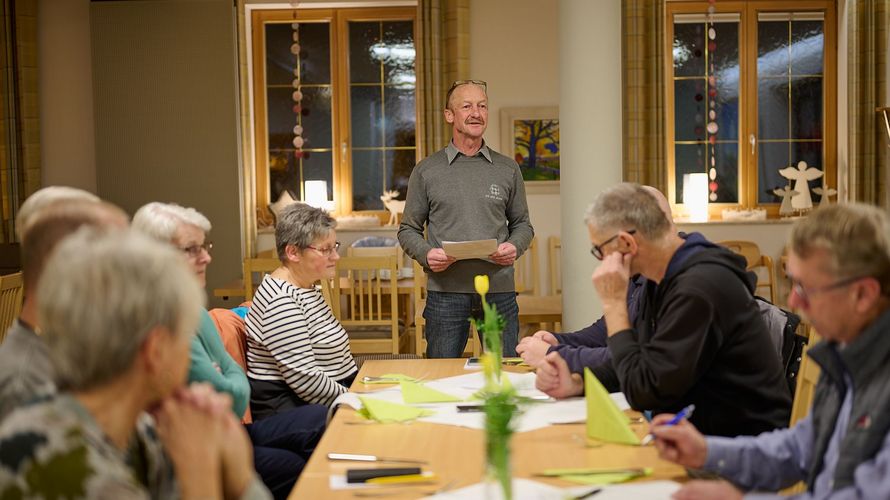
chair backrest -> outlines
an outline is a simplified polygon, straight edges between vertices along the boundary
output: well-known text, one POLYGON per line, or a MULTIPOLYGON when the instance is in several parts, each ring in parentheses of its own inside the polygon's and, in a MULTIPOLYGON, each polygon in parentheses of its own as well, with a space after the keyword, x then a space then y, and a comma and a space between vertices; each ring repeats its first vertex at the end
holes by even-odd
POLYGON ((767 288, 769 293, 767 297, 773 304, 778 303, 777 285, 775 275, 775 271, 772 259, 768 256, 762 254, 757 244, 751 241, 735 240, 719 241, 719 244, 740 255, 746 259, 748 270, 754 271, 758 274, 757 289, 767 288))
POLYGON ((548 239, 548 269, 550 285, 550 289, 549 293, 552 295, 558 295, 562 293, 561 282, 561 238, 557 236, 550 236, 548 239))
POLYGON ((8 275, 0 276, 0 341, 2 341, 12 323, 19 315, 21 311, 23 300, 23 280, 21 271, 8 275))
MULTIPOLYGON (((427 278, 421 265, 417 261, 413 261, 413 286, 414 308, 414 340, 415 354, 418 356, 424 356, 426 349, 426 341, 424 336, 425 320, 423 316, 423 312, 426 305, 427 289, 427 278)), ((471 325, 470 333, 467 344, 464 351, 464 355, 479 356, 483 350, 474 326, 471 325)))
POLYGON ((803 348, 802 357, 799 374, 797 378, 797 385, 791 411, 790 426, 792 426, 807 415, 808 415, 810 410, 816 385, 818 381, 820 373, 820 367, 805 353, 809 348, 817 343, 821 338, 812 326, 807 325, 808 340, 807 345, 803 348))
POLYGON ((515 289, 517 293, 522 293, 531 294, 536 296, 540 295, 539 283, 539 259, 537 249, 537 238, 533 238, 526 252, 517 259, 514 265, 514 277, 515 289))
POLYGON ((244 259, 243 265, 243 283, 245 295, 245 300, 251 300, 255 289, 255 285, 261 281, 264 274, 270 273, 279 267, 282 263, 279 259, 271 257, 255 257, 244 259))
POLYGON ((333 281, 332 294, 332 302, 334 314, 350 335, 350 347, 353 352, 387 352, 398 355, 399 350, 397 260, 393 254, 389 256, 343 257, 337 263, 337 275, 333 281), (369 337, 366 327, 372 327, 377 331, 386 331, 385 335, 369 337), (389 276, 384 279, 381 275, 384 270, 388 271, 389 276))

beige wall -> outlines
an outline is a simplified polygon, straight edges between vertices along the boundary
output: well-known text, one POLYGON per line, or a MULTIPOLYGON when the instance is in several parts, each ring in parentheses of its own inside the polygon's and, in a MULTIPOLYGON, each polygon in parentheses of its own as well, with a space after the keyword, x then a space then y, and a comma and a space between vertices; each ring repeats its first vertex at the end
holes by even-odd
MULTIPOLYGON (((554 0, 477 0, 470 2, 470 78, 485 80, 489 86, 489 124, 486 134, 486 142, 500 152, 512 156, 501 143, 500 110, 505 107, 559 106, 559 75, 558 1, 554 0)), ((547 266, 547 237, 561 234, 560 194, 543 194, 529 193, 528 198, 531 219, 538 241, 540 264, 540 284, 544 293, 548 293, 547 266)))
POLYGON ((68 185, 96 192, 95 147, 94 142, 89 0, 39 0, 37 26, 39 66, 39 92, 42 176, 43 185, 68 185))

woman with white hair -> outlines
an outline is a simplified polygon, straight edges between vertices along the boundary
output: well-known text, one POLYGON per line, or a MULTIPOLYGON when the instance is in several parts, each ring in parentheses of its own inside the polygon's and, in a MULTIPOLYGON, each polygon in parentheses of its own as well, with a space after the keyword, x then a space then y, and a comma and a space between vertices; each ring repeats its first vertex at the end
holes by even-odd
POLYGON ((125 454, 138 426, 152 424, 144 411, 152 410, 157 419, 157 431, 174 468, 182 498, 212 498, 265 497, 269 496, 250 467, 250 447, 245 433, 231 414, 222 410, 229 402, 207 387, 184 388, 192 336, 203 300, 201 289, 176 253, 144 236, 127 230, 102 232, 84 229, 62 242, 49 260, 37 289, 39 319, 59 386, 66 391, 51 399, 35 402, 15 410, 0 426, 0 491, 18 498, 150 498, 145 481, 131 470, 125 454))
POLYGON ((276 246, 281 266, 265 277, 256 291, 247 317, 248 349, 248 374, 251 384, 251 410, 255 418, 260 418, 302 405, 316 403, 330 405, 337 396, 347 391, 358 370, 350 351, 347 334, 315 286, 316 281, 333 278, 339 256, 335 230, 336 220, 323 210, 296 202, 281 210, 276 223, 276 246))
MULTIPOLYGON (((326 427, 326 408, 319 405, 311 405, 264 420, 245 425, 254 447, 255 468, 276 498, 286 498, 326 427)), ((133 217, 133 228, 181 250, 192 271, 202 286, 206 284, 206 270, 212 259, 211 254, 212 244, 206 238, 211 228, 211 222, 197 210, 170 203, 152 202, 140 208, 133 217)), ((188 377, 190 382, 209 382, 216 390, 230 395, 234 414, 241 418, 244 414, 250 398, 250 386, 243 370, 226 351, 213 320, 203 307, 199 307, 200 322, 192 342, 188 377)))

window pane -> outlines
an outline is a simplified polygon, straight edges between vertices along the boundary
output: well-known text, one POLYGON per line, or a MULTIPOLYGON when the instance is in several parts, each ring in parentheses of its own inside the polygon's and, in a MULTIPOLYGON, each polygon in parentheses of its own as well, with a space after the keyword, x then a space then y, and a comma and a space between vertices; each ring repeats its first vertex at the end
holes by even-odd
POLYGON ((781 176, 778 171, 790 165, 789 148, 789 142, 782 142, 766 143, 762 142, 757 146, 758 154, 758 203, 777 203, 782 200, 773 193, 773 189, 785 187, 789 184, 789 180, 781 176))
POLYGON ((293 148, 294 127, 298 121, 293 111, 294 102, 292 97, 293 89, 288 86, 271 88, 267 89, 268 139, 270 149, 280 149, 293 148))
POLYGON ((331 84, 330 67, 330 25, 326 23, 300 23, 299 34, 301 73, 300 77, 303 84, 331 84))
POLYGON ((677 144, 675 147, 675 174, 676 198, 675 203, 683 203, 682 197, 683 189, 683 175, 685 174, 706 172, 705 163, 705 144, 677 144))
MULTIPOLYGON (((332 126, 331 115, 332 111, 331 90, 330 86, 320 87, 312 87, 305 86, 301 87, 303 98, 301 102, 301 111, 300 122, 303 128, 304 149, 323 148, 328 149, 332 147, 332 126)), ((291 126, 291 136, 293 136, 293 126, 291 126)), ((292 109, 289 109, 291 116, 293 116, 292 109)))
POLYGON ((714 165, 716 176, 711 182, 716 184, 716 191, 717 199, 711 201, 714 203, 739 203, 738 180, 738 142, 729 142, 727 143, 718 143, 712 149, 715 159, 714 165))
POLYGON ((389 190, 398 190, 400 194, 399 199, 404 199, 407 193, 408 180, 412 170, 416 163, 415 157, 416 153, 414 149, 407 149, 405 150, 387 150, 385 162, 386 164, 386 188, 389 190))
POLYGON ((691 79, 687 80, 674 80, 674 100, 675 112, 674 121, 676 141, 705 141, 705 134, 707 99, 704 79, 691 79))
POLYGON ((791 25, 791 39, 792 43, 791 54, 792 74, 799 75, 821 75, 823 71, 823 56, 824 50, 823 21, 793 21, 791 25))
POLYGON ((352 147, 383 147, 383 114, 381 92, 383 87, 375 86, 353 86, 350 91, 351 95, 351 115, 352 147))
POLYGON ((789 63, 789 23, 785 21, 758 21, 758 51, 757 70, 759 76, 772 75, 787 75, 789 63))
POLYGON ((787 77, 767 77, 758 79, 758 135, 760 140, 789 139, 789 89, 787 77))
POLYGON ((415 111, 415 90, 410 88, 406 89, 390 87, 385 87, 385 116, 386 146, 395 147, 413 147, 415 143, 416 118, 415 111))
POLYGON ((384 184, 383 150, 354 150, 352 155, 353 165, 353 210, 381 210, 385 207, 380 199, 384 184))
POLYGON ((278 150, 274 151, 270 151, 269 162, 270 202, 276 201, 286 189, 290 191, 290 195, 295 199, 300 199, 300 177, 299 168, 292 151, 287 151, 278 150))
POLYGON ((331 152, 310 152, 307 157, 302 158, 303 174, 303 182, 311 180, 325 180, 327 183, 327 200, 333 200, 333 156, 331 152))
POLYGON ((357 83, 381 83, 381 68, 375 49, 381 46, 380 41, 381 22, 376 21, 370 22, 349 22, 349 60, 350 82, 357 83))
POLYGON ((676 23, 674 27, 673 54, 674 76, 703 76, 705 72, 704 50, 705 38, 704 23, 676 23))
POLYGON ((415 61, 415 53, 413 35, 413 21, 400 21, 398 22, 383 22, 383 29, 384 43, 374 48, 377 58, 383 62, 385 82, 389 84, 404 85, 411 87, 415 85, 416 81, 414 65, 415 61))
POLYGON ((793 77, 791 89, 791 113, 792 139, 822 139, 822 109, 823 77, 793 77))
POLYGON ((293 42, 292 37, 293 30, 290 23, 284 24, 275 24, 269 23, 265 25, 266 45, 266 85, 290 85, 293 79, 293 73, 296 63, 296 57, 290 49, 293 42))

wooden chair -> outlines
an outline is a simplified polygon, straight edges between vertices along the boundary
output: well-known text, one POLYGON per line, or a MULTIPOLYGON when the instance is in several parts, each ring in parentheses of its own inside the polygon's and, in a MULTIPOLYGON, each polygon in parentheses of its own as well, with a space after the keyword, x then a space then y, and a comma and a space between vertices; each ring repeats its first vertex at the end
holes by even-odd
POLYGON ((400 246, 378 247, 355 247, 349 246, 346 251, 346 256, 355 257, 387 256, 394 255, 397 257, 397 264, 400 268, 403 261, 403 256, 404 254, 400 246))
MULTIPOLYGON (((426 275, 423 269, 418 262, 413 261, 414 289, 413 295, 414 299, 414 339, 415 355, 422 357, 425 355, 426 347, 426 341, 424 335, 425 320, 423 313, 426 303, 427 290, 426 283, 426 275)), ((471 325, 467 346, 465 348, 464 355, 480 356, 482 348, 474 325, 471 325)))
MULTIPOLYGON (((815 390, 820 374, 820 368, 813 360, 806 355, 807 350, 818 342, 821 338, 812 326, 807 326, 809 340, 804 349, 799 373, 797 377, 797 385, 791 411, 790 426, 794 425, 809 414, 815 390)), ((803 481, 781 491, 782 495, 793 495, 806 491, 806 485, 803 481)))
POLYGON ((252 300, 255 286, 255 283, 260 283, 265 273, 270 273, 280 266, 281 262, 278 258, 270 257, 256 257, 244 259, 243 264, 243 278, 242 282, 244 287, 244 293, 245 301, 252 300), (255 280, 255 273, 259 275, 255 280))
POLYGON ((772 259, 768 256, 762 254, 756 243, 750 241, 732 240, 717 242, 719 244, 744 257, 747 262, 747 270, 755 270, 760 267, 764 269, 758 273, 757 289, 768 288, 769 292, 768 298, 773 304, 777 304, 778 295, 777 292, 777 284, 775 276, 775 271, 772 259))
POLYGON ((398 269, 396 255, 369 257, 343 257, 337 263, 337 275, 333 281, 332 296, 333 312, 350 335, 350 347, 353 353, 399 353, 398 303, 397 298, 397 277, 398 269), (379 270, 389 270, 389 279, 381 279, 379 270))
POLYGON ((537 238, 535 237, 524 254, 517 259, 514 265, 514 278, 516 293, 523 294, 540 295, 539 282, 539 259, 537 249, 537 238))
POLYGON ((23 300, 23 280, 21 271, 8 275, 0 276, 0 343, 4 338, 7 331, 21 312, 23 300))
POLYGON ((552 236, 548 238, 548 268, 550 284, 550 289, 549 293, 552 295, 558 295, 562 294, 561 281, 561 238, 556 236, 552 236))

